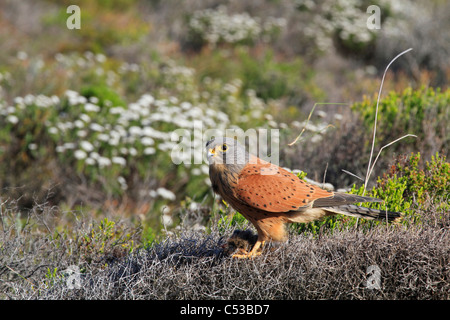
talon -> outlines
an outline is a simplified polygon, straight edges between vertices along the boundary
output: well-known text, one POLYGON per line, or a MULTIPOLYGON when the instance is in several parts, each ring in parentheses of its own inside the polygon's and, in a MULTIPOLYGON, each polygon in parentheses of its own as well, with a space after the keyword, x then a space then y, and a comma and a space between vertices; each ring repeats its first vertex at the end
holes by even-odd
POLYGON ((265 241, 257 241, 250 252, 240 253, 234 254, 233 253, 232 258, 247 259, 255 257, 260 255, 263 253, 260 251, 258 251, 259 248, 264 245, 265 241))

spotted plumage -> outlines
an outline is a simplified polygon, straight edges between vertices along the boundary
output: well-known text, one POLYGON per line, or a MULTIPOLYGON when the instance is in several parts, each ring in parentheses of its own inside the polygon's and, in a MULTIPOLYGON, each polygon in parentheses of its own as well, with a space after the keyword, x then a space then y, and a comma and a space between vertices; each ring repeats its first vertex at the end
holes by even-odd
POLYGON ((294 222, 307 223, 330 215, 341 214, 369 219, 385 219, 389 221, 395 220, 401 217, 400 213, 383 211, 356 206, 352 203, 365 202, 379 202, 379 199, 329 191, 307 183, 292 173, 246 152, 244 147, 235 140, 230 138, 216 138, 206 143, 209 165, 209 173, 213 190, 254 225, 258 233, 258 239, 252 250, 248 253, 234 255, 234 257, 251 257, 259 254, 258 249, 266 240, 285 241, 286 237, 285 224, 294 222))

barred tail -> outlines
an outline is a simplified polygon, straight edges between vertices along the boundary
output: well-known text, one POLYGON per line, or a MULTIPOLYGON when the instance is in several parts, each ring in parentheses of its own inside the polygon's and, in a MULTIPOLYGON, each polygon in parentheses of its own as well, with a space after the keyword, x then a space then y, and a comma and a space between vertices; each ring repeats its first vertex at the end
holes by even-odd
POLYGON ((352 205, 343 205, 339 206, 321 208, 327 212, 341 214, 349 216, 358 217, 366 219, 371 219, 382 220, 390 222, 396 222, 400 221, 402 217, 402 213, 382 210, 374 209, 352 205))

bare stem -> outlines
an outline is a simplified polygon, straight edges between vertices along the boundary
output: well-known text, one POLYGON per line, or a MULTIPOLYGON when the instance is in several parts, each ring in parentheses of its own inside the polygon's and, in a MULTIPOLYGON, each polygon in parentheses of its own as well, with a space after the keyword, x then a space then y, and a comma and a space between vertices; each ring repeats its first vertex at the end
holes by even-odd
MULTIPOLYGON (((375 117, 374 123, 373 136, 370 156, 365 180, 364 189, 364 195, 368 183, 371 172, 372 160, 374 149, 375 144, 377 127, 378 111, 380 99, 385 77, 388 69, 395 60, 404 54, 412 50, 412 48, 410 48, 402 52, 392 59, 385 69, 380 86, 377 99, 375 117)), ((375 160, 374 165, 376 161, 377 160, 375 160)))

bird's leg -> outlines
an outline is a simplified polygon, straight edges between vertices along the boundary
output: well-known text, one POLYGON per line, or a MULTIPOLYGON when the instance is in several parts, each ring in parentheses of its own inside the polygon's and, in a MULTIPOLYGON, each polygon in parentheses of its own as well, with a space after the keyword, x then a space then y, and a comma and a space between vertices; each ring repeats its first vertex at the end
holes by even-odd
POLYGON ((265 240, 260 240, 258 239, 257 241, 250 252, 243 254, 235 254, 231 257, 235 258, 239 258, 244 259, 251 258, 256 256, 261 255, 261 252, 258 252, 258 249, 262 246, 264 246, 265 240))

